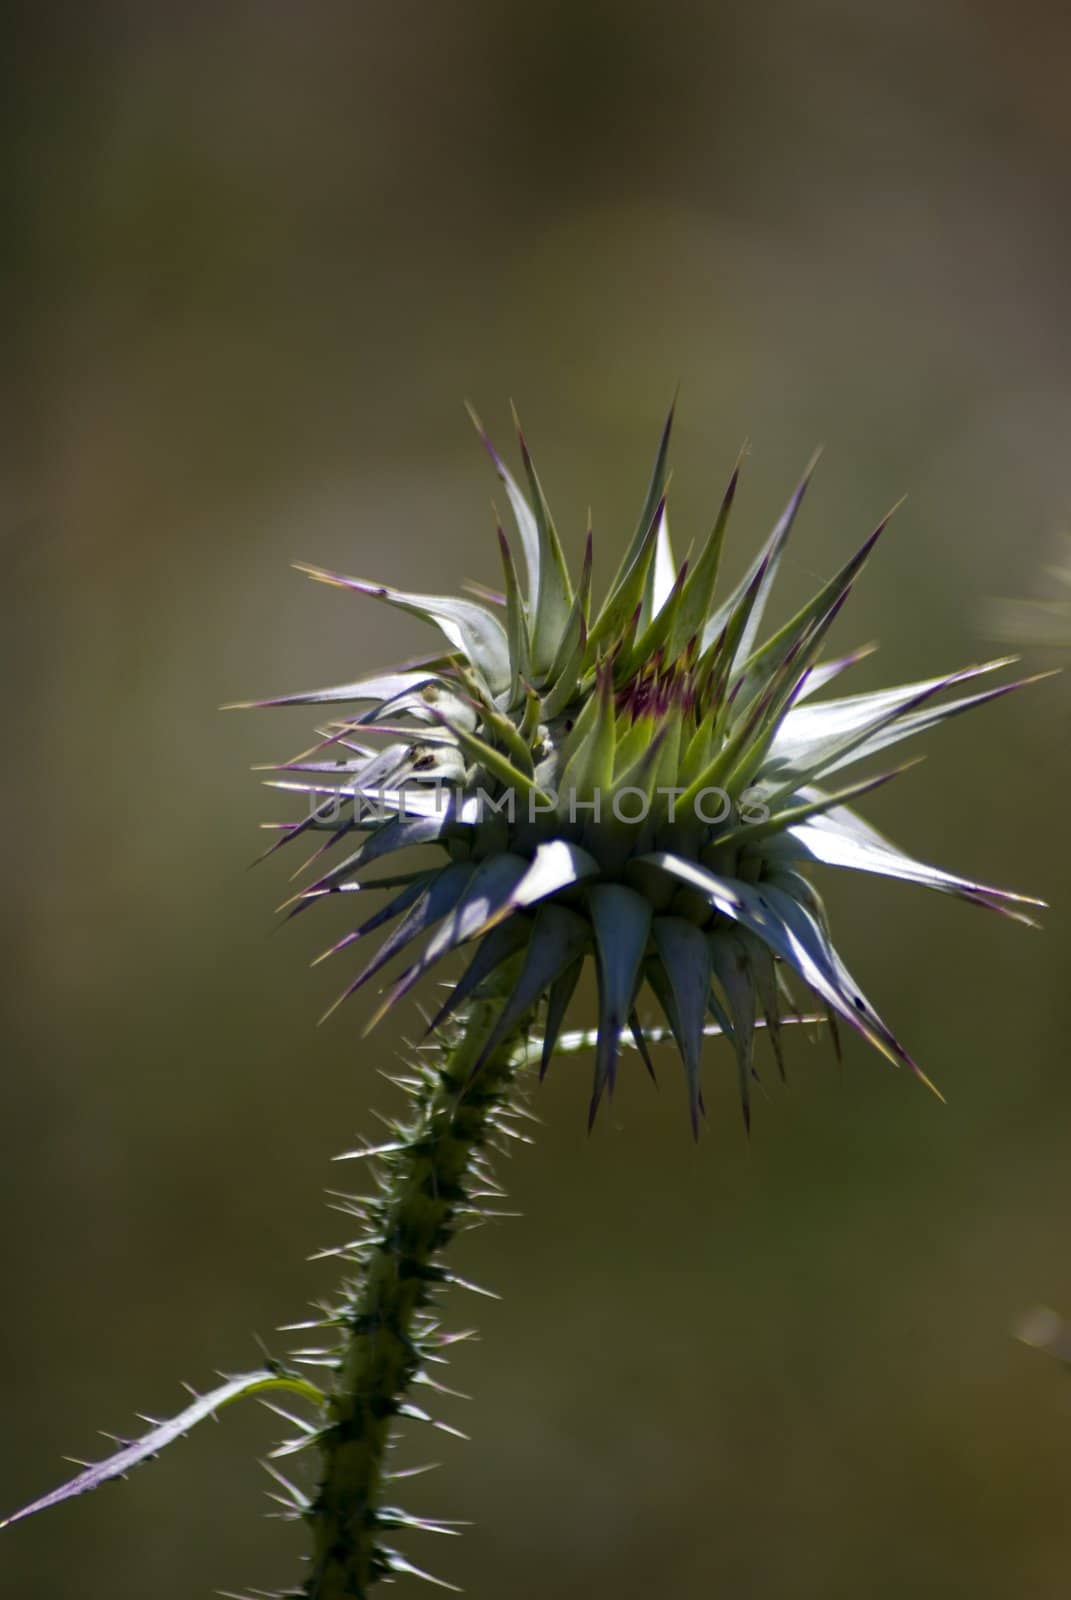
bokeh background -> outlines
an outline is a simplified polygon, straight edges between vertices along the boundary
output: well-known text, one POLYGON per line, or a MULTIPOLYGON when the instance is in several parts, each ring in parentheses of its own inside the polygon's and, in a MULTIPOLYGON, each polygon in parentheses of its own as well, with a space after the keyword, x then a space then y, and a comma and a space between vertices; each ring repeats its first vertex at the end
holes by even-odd
MULTIPOLYGON (((636 4, 106 3, 9 8, 0 147, 6 203, 3 474, 5 709, 0 1388, 2 1509, 44 1489, 140 1409, 163 1414, 218 1367, 238 1369, 333 1278, 305 1255, 346 1235, 322 1202, 332 1156, 395 1100, 380 1078, 400 1035, 360 1039, 366 999, 318 1031, 314 1019, 346 974, 304 967, 330 933, 312 918, 270 936, 286 866, 245 870, 277 805, 247 770, 305 743, 305 714, 218 715, 220 701, 351 678, 426 646, 420 625, 306 583, 287 564, 301 558, 433 591, 495 576, 488 469, 460 407, 469 395, 503 438, 515 397, 574 554, 591 503, 605 576, 632 526, 665 403, 683 385, 671 517, 682 544, 702 533, 742 438, 752 441, 732 559, 740 568, 818 442, 828 449, 786 568, 784 607, 829 572, 903 491, 910 498, 839 627, 842 645, 883 638, 855 687, 926 675, 997 653, 983 626, 990 597, 1034 592, 1071 506, 1069 13, 1042 0, 941 5, 851 0, 636 4)), ((1057 679, 933 737, 928 765, 874 799, 869 814, 921 855, 1052 899, 1044 935, 893 883, 823 881, 850 964, 949 1097, 946 1108, 852 1040, 843 1067, 798 1037, 787 1091, 772 1081, 745 1140, 729 1060, 710 1047, 708 1127, 692 1147, 679 1076, 668 1061, 657 1094, 633 1064, 611 1114, 586 1138, 587 1066, 561 1064, 537 1098, 544 1125, 505 1175, 521 1217, 465 1238, 457 1264, 504 1298, 450 1306, 484 1336, 458 1353, 452 1379, 476 1399, 448 1410, 474 1442, 415 1441, 446 1469, 411 1486, 417 1508, 477 1521, 464 1540, 409 1552, 478 1597, 714 1595, 780 1600, 948 1596, 1060 1600, 1071 1590, 1071 1384, 1011 1336, 1016 1317, 1037 1299, 1071 1310, 1071 1079, 1066 1045, 1069 683, 1057 679)), ((250 1405, 120 1485, 0 1537, 0 1591, 21 1599, 164 1600, 294 1580, 301 1534, 262 1518, 257 1455, 276 1438, 272 1418, 250 1405)))

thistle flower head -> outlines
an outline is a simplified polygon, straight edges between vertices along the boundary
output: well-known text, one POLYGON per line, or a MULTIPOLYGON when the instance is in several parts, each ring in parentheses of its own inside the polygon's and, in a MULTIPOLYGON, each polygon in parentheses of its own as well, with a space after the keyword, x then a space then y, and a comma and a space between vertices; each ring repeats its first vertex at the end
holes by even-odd
POLYGON ((948 694, 1008 663, 1000 661, 874 693, 814 698, 867 651, 827 658, 826 637, 885 526, 884 521, 790 621, 763 638, 765 608, 810 478, 810 468, 737 586, 719 595, 718 569, 740 470, 736 464, 706 541, 678 565, 668 535, 665 492, 671 412, 634 535, 601 606, 591 600, 591 532, 578 574, 572 577, 524 436, 517 431, 528 494, 524 495, 475 419, 513 514, 515 543, 498 527, 503 588, 463 598, 416 594, 312 568, 308 575, 427 620, 445 636, 447 651, 348 685, 259 703, 329 705, 333 713, 314 750, 284 766, 278 784, 309 796, 308 816, 282 826, 277 845, 323 833, 313 878, 292 903, 298 911, 324 896, 387 887, 389 902, 333 946, 336 951, 393 922, 380 948, 344 992, 350 995, 405 951, 410 962, 389 988, 378 1017, 449 953, 464 946, 468 963, 435 1020, 437 1024, 496 975, 513 975, 497 1038, 545 1002, 544 1069, 585 962, 594 961, 600 1000, 591 1116, 613 1083, 623 1031, 646 1053, 641 993, 649 988, 684 1062, 693 1126, 701 1109, 700 1054, 712 1022, 732 1040, 746 1116, 756 1027, 764 1019, 780 1063, 778 1026, 795 978, 813 993, 832 1023, 844 1018, 892 1062, 914 1064, 855 982, 833 945, 823 904, 803 870, 814 862, 911 881, 1029 922, 1026 898, 912 860, 863 821, 852 802, 904 768, 856 778, 852 769, 895 744, 1020 684, 948 694), (384 877, 383 864, 415 846, 433 848, 422 864, 384 877))

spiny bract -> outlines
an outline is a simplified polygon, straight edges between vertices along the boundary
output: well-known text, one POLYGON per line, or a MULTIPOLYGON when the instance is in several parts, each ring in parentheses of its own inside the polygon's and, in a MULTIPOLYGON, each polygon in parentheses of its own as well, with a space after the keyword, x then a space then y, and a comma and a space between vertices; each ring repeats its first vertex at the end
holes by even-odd
POLYGON ((677 1043, 687 1077, 693 1128, 702 1107, 699 1054, 710 1019, 733 1041, 746 1117, 757 1019, 764 1017, 780 1064, 778 1029, 791 971, 817 996, 832 1025, 844 1017, 890 1060, 914 1064, 851 977, 832 943, 823 904, 799 865, 815 861, 912 881, 1029 921, 1021 906, 1041 903, 913 861, 865 823, 847 803, 896 774, 890 771, 841 787, 841 773, 881 750, 1021 685, 1015 683, 933 703, 944 692, 1009 663, 1002 660, 889 690, 815 702, 810 698, 868 652, 820 661, 829 630, 885 525, 885 521, 797 615, 760 643, 763 615, 811 470, 736 588, 716 600, 717 571, 740 468, 733 471, 711 531, 696 559, 676 564, 666 524, 665 487, 671 411, 634 537, 600 609, 591 608, 591 534, 575 585, 523 434, 517 433, 531 499, 526 499, 474 417, 509 501, 527 582, 523 588, 510 543, 499 527, 504 592, 460 598, 414 594, 304 566, 310 577, 380 601, 438 625, 450 651, 352 684, 257 703, 365 707, 319 729, 320 745, 281 768, 280 786, 309 794, 309 816, 281 827, 280 844, 317 830, 329 836, 314 858, 357 833, 365 838, 296 897, 295 911, 328 894, 390 888, 390 902, 338 942, 336 951, 399 918, 347 996, 425 933, 424 949, 393 984, 377 1018, 444 956, 465 944, 473 953, 435 1023, 469 999, 507 961, 516 975, 495 1036, 501 1039, 545 999, 543 1068, 554 1052, 565 1012, 587 957, 595 958, 600 1006, 591 1115, 613 1082, 623 1029, 648 1057, 637 1002, 648 984, 677 1043), (397 851, 435 845, 437 861, 387 878, 368 874, 397 851))

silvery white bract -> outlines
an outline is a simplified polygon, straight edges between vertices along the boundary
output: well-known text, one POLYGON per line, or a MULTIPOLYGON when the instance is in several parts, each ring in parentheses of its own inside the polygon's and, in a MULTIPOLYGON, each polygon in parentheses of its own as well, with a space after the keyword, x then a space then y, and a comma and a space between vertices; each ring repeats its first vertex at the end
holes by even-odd
POLYGON ((494 1038, 505 1038, 539 1001, 546 1001, 542 1062, 547 1067, 585 960, 596 961, 599 1010, 591 1116, 613 1083, 623 1031, 647 1057, 640 996, 648 985, 679 1049, 687 1077, 693 1127, 701 1110, 700 1055, 712 1019, 733 1041, 746 1117, 756 1024, 765 1020, 780 1065, 779 1020, 795 1008, 787 975, 801 978, 833 1023, 843 1017, 892 1061, 914 1064, 856 984, 832 942, 822 902, 802 870, 813 862, 908 880, 1029 921, 1022 907, 1041 903, 930 867, 906 855, 862 820, 851 803, 904 768, 856 779, 849 769, 956 714, 1021 686, 1018 682, 950 697, 947 692, 1008 664, 1003 660, 880 692, 813 699, 866 652, 822 660, 830 628, 885 526, 884 522, 796 616, 760 641, 763 615, 811 470, 738 585, 720 600, 715 585, 740 463, 698 556, 677 565, 666 522, 665 485, 670 413, 637 529, 602 606, 591 606, 591 535, 575 584, 523 436, 518 437, 529 493, 527 500, 477 423, 509 501, 521 559, 499 528, 504 592, 460 599, 411 593, 311 568, 308 575, 425 619, 446 636, 448 653, 340 687, 256 703, 328 705, 337 711, 312 752, 282 767, 281 787, 306 791, 310 815, 281 827, 280 844, 326 830, 315 878, 292 905, 298 911, 323 896, 388 887, 390 901, 333 947, 340 949, 393 922, 379 950, 344 992, 349 995, 405 951, 410 963, 392 985, 377 1017, 445 956, 464 945, 470 959, 435 1021, 436 1025, 510 963, 515 977, 494 1038), (415 846, 433 847, 433 860, 391 876, 376 875, 388 859, 415 846))

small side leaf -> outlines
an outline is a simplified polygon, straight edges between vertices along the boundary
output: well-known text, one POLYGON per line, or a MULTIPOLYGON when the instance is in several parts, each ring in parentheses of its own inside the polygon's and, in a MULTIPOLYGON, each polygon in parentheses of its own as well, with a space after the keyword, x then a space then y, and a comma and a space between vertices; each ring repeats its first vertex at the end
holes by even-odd
POLYGON ((8 1527, 37 1513, 93 1490, 114 1479, 124 1476, 135 1467, 154 1457, 201 1422, 213 1417, 218 1410, 237 1399, 274 1390, 288 1391, 320 1406, 325 1401, 322 1392, 308 1380, 267 1368, 233 1377, 203 1396, 199 1397, 175 1417, 152 1427, 148 1433, 128 1443, 105 1461, 92 1464, 67 1483, 17 1511, 0 1523, 0 1529, 8 1527))

